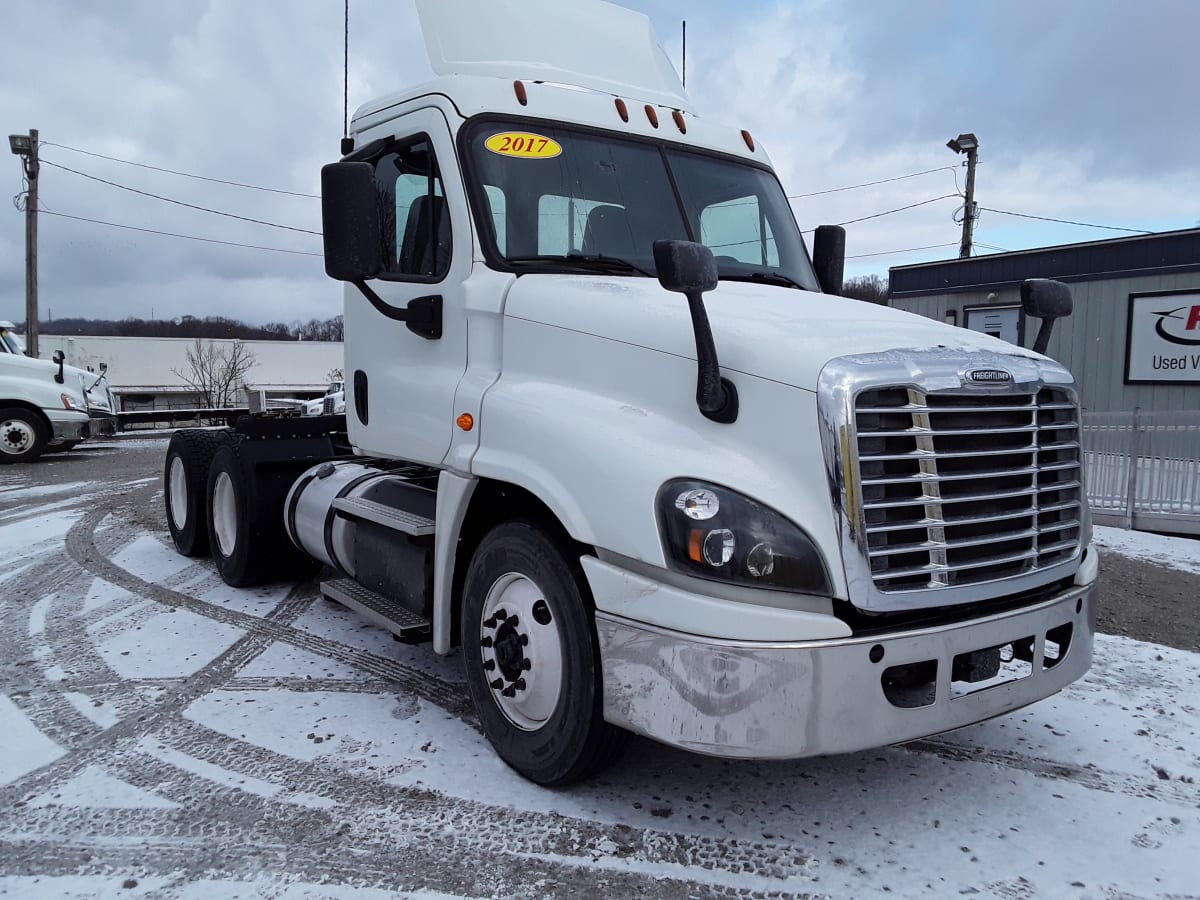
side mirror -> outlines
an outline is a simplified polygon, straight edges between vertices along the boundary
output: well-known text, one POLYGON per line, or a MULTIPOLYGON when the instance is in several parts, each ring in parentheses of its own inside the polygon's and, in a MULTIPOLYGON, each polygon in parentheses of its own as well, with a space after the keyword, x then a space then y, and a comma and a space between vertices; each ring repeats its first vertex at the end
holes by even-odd
POLYGON ((321 173, 322 195, 322 225, 326 274, 339 281, 358 282, 375 277, 384 269, 378 195, 372 165, 364 162, 336 162, 324 166, 321 173))
POLYGON ((815 271, 822 289, 826 294, 840 294, 843 287, 846 233, 844 227, 833 225, 818 226, 814 235, 813 251, 813 260, 815 271))
POLYGON ((58 371, 54 376, 56 383, 63 384, 65 380, 64 370, 65 356, 64 352, 60 349, 55 352, 52 357, 53 361, 58 365, 58 371))
POLYGON ((721 376, 715 343, 701 294, 717 287, 719 279, 718 267, 710 249, 702 244, 688 241, 658 240, 653 243, 653 253, 659 281, 665 290, 685 294, 688 301, 697 352, 697 379, 696 402, 701 413, 710 420, 728 425, 736 421, 738 412, 738 397, 735 385, 721 376))
POLYGON ((1070 316, 1073 311, 1073 300, 1069 287, 1061 281, 1046 279, 1027 279, 1021 286, 1022 307, 1026 315, 1035 317, 1043 320, 1033 347, 1035 352, 1045 354, 1051 335, 1055 320, 1059 318, 1070 316))

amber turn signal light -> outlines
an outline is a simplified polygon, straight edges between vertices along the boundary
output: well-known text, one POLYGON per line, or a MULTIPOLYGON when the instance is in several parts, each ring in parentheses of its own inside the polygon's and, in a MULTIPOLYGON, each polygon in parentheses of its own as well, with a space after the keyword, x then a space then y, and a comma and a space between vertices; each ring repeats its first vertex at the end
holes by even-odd
POLYGON ((474 419, 472 415, 468 413, 463 413, 456 418, 456 423, 459 428, 464 431, 472 431, 474 424, 474 419))

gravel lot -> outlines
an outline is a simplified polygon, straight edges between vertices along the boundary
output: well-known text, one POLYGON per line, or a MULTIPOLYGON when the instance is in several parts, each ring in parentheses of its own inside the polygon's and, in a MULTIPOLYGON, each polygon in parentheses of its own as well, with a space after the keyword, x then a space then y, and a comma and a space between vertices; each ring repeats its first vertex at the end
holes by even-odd
POLYGON ((1101 637, 1092 675, 1056 697, 995 721, 915 744, 846 756, 771 764, 709 760, 638 740, 617 767, 589 785, 554 792, 529 786, 498 762, 478 732, 461 680, 460 659, 404 646, 319 597, 312 581, 238 592, 223 585, 207 562, 182 559, 166 545, 159 480, 165 441, 137 439, 87 445, 32 466, 0 466, 0 895, 17 897, 320 898, 414 896, 774 896, 1199 897, 1193 862, 1200 853, 1200 665, 1196 575, 1112 554, 1102 555, 1104 606, 1101 637))

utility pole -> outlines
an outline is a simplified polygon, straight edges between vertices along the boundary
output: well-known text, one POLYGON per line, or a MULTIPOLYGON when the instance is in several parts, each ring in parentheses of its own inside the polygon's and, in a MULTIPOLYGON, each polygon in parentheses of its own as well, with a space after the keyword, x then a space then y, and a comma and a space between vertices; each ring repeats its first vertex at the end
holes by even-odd
POLYGON ((25 340, 29 356, 36 358, 38 354, 37 232, 38 186, 39 163, 38 158, 38 131, 32 128, 28 135, 9 135, 11 153, 21 157, 24 171, 28 184, 25 201, 26 223, 26 327, 25 340))
POLYGON ((956 153, 964 153, 967 158, 967 174, 962 226, 962 234, 959 257, 966 258, 971 256, 972 248, 973 224, 977 216, 977 210, 974 198, 975 172, 979 145, 977 137, 972 133, 964 133, 949 141, 946 146, 956 153))

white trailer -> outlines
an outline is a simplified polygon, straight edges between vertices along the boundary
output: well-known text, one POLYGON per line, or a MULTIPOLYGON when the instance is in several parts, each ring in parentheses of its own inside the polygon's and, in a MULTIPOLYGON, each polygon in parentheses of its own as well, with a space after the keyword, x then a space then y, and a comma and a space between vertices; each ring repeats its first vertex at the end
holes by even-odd
MULTIPOLYGON (((436 80, 366 104, 354 116, 343 159, 322 170, 326 272, 345 283, 346 416, 245 420, 229 432, 181 432, 171 442, 165 465, 167 515, 177 548, 192 556, 211 550, 220 574, 233 585, 331 570, 320 589, 406 641, 428 641, 439 655, 461 649, 470 693, 486 736, 509 765, 537 783, 564 784, 599 770, 632 732, 702 753, 745 758, 783 758, 846 752, 913 739, 998 716, 1055 693, 1090 667, 1098 571, 1082 484, 1078 401, 1071 373, 1041 354, 902 312, 839 297, 844 233, 821 228, 811 258, 764 148, 750 133, 698 117, 644 16, 606 3, 535 0, 418 1, 436 80)), ((1070 304, 1064 287, 1046 281, 1025 286, 1027 310, 1051 318, 1070 304)))

